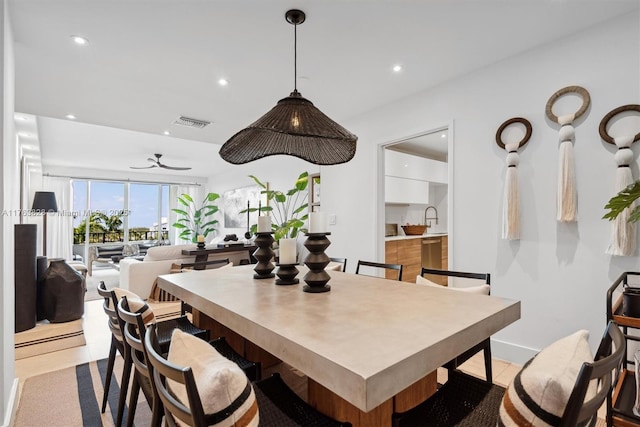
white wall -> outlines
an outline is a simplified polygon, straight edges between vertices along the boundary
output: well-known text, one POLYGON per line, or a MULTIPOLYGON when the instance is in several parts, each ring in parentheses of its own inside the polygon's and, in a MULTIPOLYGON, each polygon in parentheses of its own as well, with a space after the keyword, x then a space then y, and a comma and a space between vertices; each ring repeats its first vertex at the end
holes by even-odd
MULTIPOLYGON (((522 319, 494 336, 497 341, 494 348, 496 356, 519 362, 555 339, 581 328, 590 329, 592 345, 598 341, 605 325, 605 291, 622 271, 638 269, 638 256, 624 258, 605 255, 610 225, 601 219, 606 201, 612 196, 615 168, 612 146, 601 141, 598 135, 598 123, 609 110, 624 104, 639 103, 639 56, 638 15, 621 17, 477 71, 467 76, 341 124, 359 136, 357 154, 352 162, 322 169, 323 189, 323 210, 337 215, 337 225, 332 228, 332 247, 350 259, 382 257, 382 239, 377 231, 377 189, 376 166, 378 145, 453 121, 454 139, 452 160, 454 169, 452 267, 470 271, 491 271, 494 295, 521 300, 522 319), (555 218, 556 172, 558 157, 558 127, 545 119, 544 110, 548 98, 557 90, 568 85, 581 85, 591 93, 592 106, 576 127, 575 157, 579 197, 579 220, 577 224, 557 224, 555 218), (505 169, 505 152, 495 144, 495 131, 505 120, 516 116, 528 117, 533 126, 533 137, 521 151, 520 176, 522 239, 517 242, 504 241, 500 238, 502 197, 505 169)), ((640 124, 629 121, 615 124, 616 133, 637 133, 640 124)), ((637 157, 640 147, 633 147, 637 157)))
MULTIPOLYGON (((2 404, 0 408, 0 421, 5 425, 9 425, 16 400, 17 388, 17 381, 14 377, 14 323, 14 253, 13 249, 14 231, 14 225, 18 222, 16 217, 3 215, 0 231, 0 274, 2 281, 0 304, 0 317, 2 321, 2 344, 0 348, 0 364, 2 368, 0 375, 0 400, 2 404)), ((11 210, 19 208, 19 187, 14 183, 19 183, 19 164, 17 152, 17 140, 14 127, 14 64, 13 41, 8 14, 8 7, 5 0, 0 0, 0 22, 2 22, 2 56, 3 60, 1 93, 3 101, 1 114, 2 150, 0 150, 0 163, 3 169, 0 175, 2 194, 2 210, 11 210)))

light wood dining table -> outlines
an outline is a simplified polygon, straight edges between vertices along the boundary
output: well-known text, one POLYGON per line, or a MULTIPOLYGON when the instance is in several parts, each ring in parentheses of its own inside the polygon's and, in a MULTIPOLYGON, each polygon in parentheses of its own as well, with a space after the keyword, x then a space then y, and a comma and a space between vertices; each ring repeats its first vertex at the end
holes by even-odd
MULTIPOLYGON (((435 370, 446 362, 520 318, 520 302, 499 297, 457 292, 367 276, 331 271, 330 293, 308 293, 301 291, 307 267, 299 266, 300 285, 276 286, 273 279, 253 279, 253 265, 158 276, 158 285, 194 308, 194 322, 204 326, 218 324, 308 376, 308 400, 321 411, 334 418, 350 422, 355 426, 390 426, 392 411, 402 412, 414 406, 434 392, 436 387, 435 370)), ((233 339, 237 350, 244 351, 247 347, 233 339)))

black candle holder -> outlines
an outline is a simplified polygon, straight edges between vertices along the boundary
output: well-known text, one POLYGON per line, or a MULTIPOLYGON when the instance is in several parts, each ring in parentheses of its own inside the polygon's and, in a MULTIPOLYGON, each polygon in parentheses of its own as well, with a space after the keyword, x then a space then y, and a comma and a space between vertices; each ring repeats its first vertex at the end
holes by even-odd
POLYGON ((198 242, 197 244, 197 248, 200 249, 205 249, 205 243, 203 242, 198 242))
POLYGON ((331 278, 329 274, 325 271, 325 267, 330 263, 330 259, 324 252, 331 243, 327 237, 332 233, 327 232, 325 233, 306 233, 307 238, 303 245, 311 252, 306 257, 304 263, 310 271, 305 274, 304 281, 308 284, 303 287, 303 291, 313 293, 329 292, 331 287, 327 283, 331 278))
POLYGON ((296 278, 299 272, 299 271, 296 267, 297 264, 277 264, 278 268, 276 274, 278 277, 275 282, 276 285, 291 285, 298 284, 300 279, 296 278))
POLYGON ((271 262, 274 256, 274 253, 271 247, 274 242, 273 232, 256 232, 255 244, 259 247, 253 254, 253 255, 258 261, 254 269, 255 273, 253 278, 258 279, 263 279, 272 278, 276 275, 272 272, 275 267, 271 262))

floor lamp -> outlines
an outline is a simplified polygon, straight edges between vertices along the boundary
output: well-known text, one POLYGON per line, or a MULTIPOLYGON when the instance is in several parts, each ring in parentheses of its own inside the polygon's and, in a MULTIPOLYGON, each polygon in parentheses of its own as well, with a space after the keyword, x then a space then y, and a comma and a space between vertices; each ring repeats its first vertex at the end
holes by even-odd
POLYGON ((32 210, 43 213, 43 255, 46 256, 47 240, 47 212, 58 212, 57 204, 54 192, 37 191, 35 194, 33 203, 32 210))

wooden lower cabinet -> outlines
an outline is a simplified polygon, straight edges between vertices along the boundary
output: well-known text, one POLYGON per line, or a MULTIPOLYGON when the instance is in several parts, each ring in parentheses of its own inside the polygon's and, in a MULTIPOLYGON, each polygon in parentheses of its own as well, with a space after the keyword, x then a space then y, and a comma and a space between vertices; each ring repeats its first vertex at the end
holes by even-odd
MULTIPOLYGON (((418 238, 412 238, 400 240, 393 240, 385 242, 385 263, 398 264, 403 264, 403 281, 408 282, 415 283, 416 276, 420 274, 422 266, 422 241, 425 239, 440 239, 442 250, 442 269, 448 269, 448 236, 434 236, 436 237, 418 238)), ((388 271, 385 278, 394 279, 396 276, 394 271, 388 271)), ((447 286, 447 277, 443 277, 436 279, 443 285, 447 286)))

